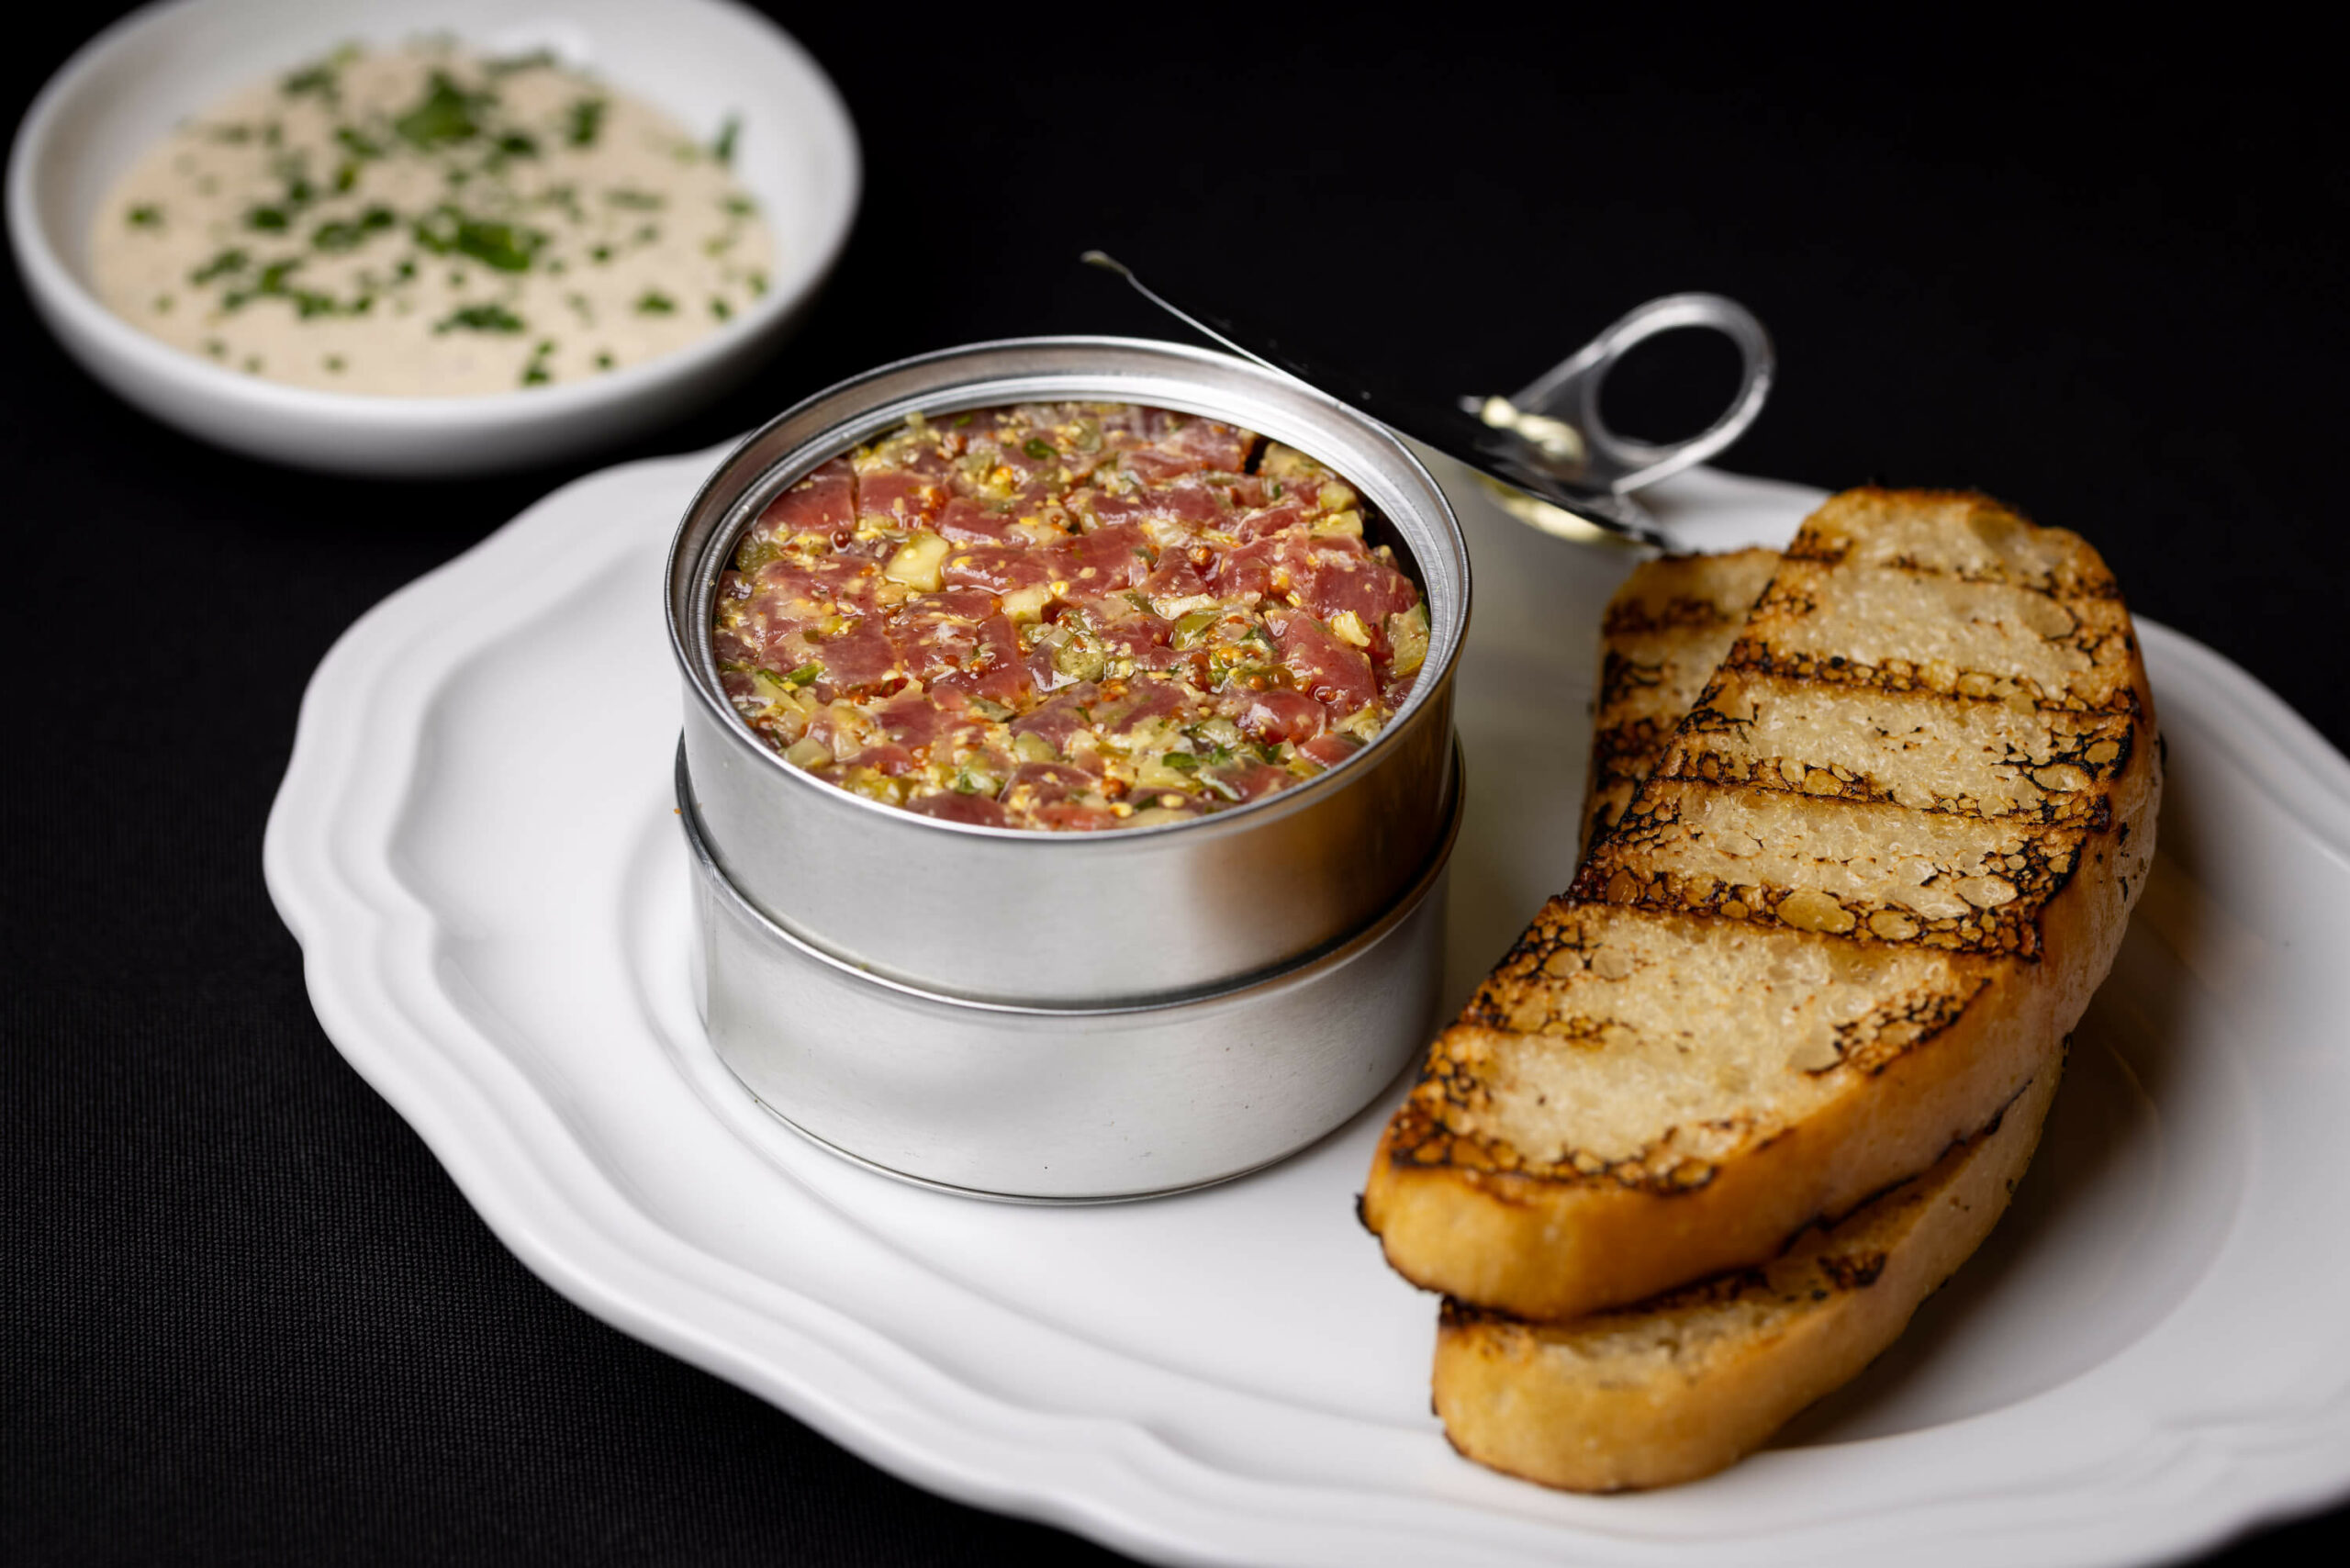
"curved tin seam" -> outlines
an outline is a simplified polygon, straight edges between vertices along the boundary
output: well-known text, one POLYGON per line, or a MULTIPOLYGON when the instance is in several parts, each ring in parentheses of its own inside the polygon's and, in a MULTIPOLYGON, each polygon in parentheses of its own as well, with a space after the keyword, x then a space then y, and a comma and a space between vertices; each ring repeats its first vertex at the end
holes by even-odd
POLYGON ((1466 812, 1465 761, 1457 734, 1452 742, 1454 786, 1443 836, 1412 884, 1373 921, 1299 957, 1214 987, 1145 996, 1113 1004, 1057 1005, 973 997, 934 990, 886 975, 835 954, 753 904, 718 864, 699 818, 682 741, 678 747, 674 772, 677 815, 700 877, 737 914, 790 949, 855 982, 877 986, 923 1006, 951 1012, 982 1012, 997 1015, 1077 1021, 1170 1012, 1182 1008, 1221 1009, 1267 991, 1306 980, 1314 969, 1344 963, 1382 937, 1424 902, 1448 867, 1466 812))

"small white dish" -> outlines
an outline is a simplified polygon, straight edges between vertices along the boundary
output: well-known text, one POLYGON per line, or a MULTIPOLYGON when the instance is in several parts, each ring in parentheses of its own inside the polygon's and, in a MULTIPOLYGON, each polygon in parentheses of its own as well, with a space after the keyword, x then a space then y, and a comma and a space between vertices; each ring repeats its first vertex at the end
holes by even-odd
MULTIPOLYGON (((1390 1271, 1351 1213, 1387 1103, 1281 1165, 1205 1193, 1113 1207, 1036 1209, 980 1203, 894 1182, 804 1143, 758 1108, 712 1053, 695 1015, 686 857, 667 789, 680 702, 655 594, 668 531, 716 454, 615 468, 557 491, 484 544, 371 610, 330 651, 311 684, 263 854, 274 902, 305 947, 308 986, 328 1036, 425 1139, 499 1237, 552 1285, 604 1320, 759 1394, 893 1473, 968 1502, 1050 1520, 1156 1562, 1307 1564, 2082 1564, 2166 1560, 2350 1487, 2350 1250, 2334 1244, 2350 1195, 2339 1130, 2350 1122, 2350 764, 2244 672, 2175 632, 2140 622, 2170 759, 2158 862, 2112 976, 2086 1018, 2039 1157, 2001 1227, 1884 1359, 1744 1464, 1692 1486, 1616 1497, 1566 1496, 1482 1470, 1450 1452, 1427 1406, 1436 1304, 1390 1271), (548 726, 543 673, 552 660, 599 692, 593 722, 548 726)), ((1429 455, 1471 541, 1479 601, 1457 678, 1470 806, 1455 859, 1448 1002, 1453 1005, 1572 868, 1599 608, 1631 557, 1545 540, 1503 515, 1458 465, 1429 455)), ((1818 493, 1695 469, 1651 493, 1674 536, 1716 547, 1784 541, 1818 493)))
POLYGON ((94 376, 144 411, 213 443, 273 461, 329 471, 418 477, 464 475, 529 465, 616 443, 684 414, 747 376, 800 319, 846 240, 857 202, 861 169, 854 127, 833 84, 804 50, 762 16, 723 0, 167 0, 133 13, 84 46, 43 87, 17 129, 6 177, 6 221, 18 268, 40 318, 94 376), (106 309, 89 286, 87 242, 97 207, 117 175, 181 119, 240 87, 352 40, 387 47, 436 31, 500 53, 543 49, 660 106, 698 134, 713 135, 730 114, 740 118, 733 168, 775 232, 776 254, 767 294, 718 330, 677 352, 588 381, 464 398, 394 398, 315 390, 261 380, 164 344, 106 309))

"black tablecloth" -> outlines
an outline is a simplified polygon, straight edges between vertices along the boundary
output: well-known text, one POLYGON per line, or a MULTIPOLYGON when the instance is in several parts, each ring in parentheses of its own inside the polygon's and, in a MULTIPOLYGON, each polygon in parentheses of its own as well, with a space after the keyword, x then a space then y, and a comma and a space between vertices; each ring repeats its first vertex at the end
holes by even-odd
MULTIPOLYGON (((1728 465, 1810 482, 1978 486, 2097 541, 2135 606, 2238 659, 2343 745, 2350 727, 2338 633, 2346 577, 2333 460, 2344 406, 2345 191, 2332 84, 2298 79, 2290 48, 2240 58, 2206 38, 2069 47, 2029 26, 1895 41, 1775 15, 1726 34, 1664 12, 1602 32, 1571 16, 1536 24, 1446 7, 1317 28, 1270 9, 800 7, 782 16, 840 82, 864 135, 869 185, 855 241, 805 331, 744 393, 641 446, 561 470, 461 485, 355 483, 273 469, 201 447, 130 412, 66 361, 10 286, 0 289, 0 454, 8 498, 5 1054, 0 1054, 0 1558, 14 1562, 285 1561, 928 1562, 1102 1558, 1078 1539, 943 1502, 876 1472, 750 1396, 604 1327, 543 1286, 490 1237, 408 1128, 341 1062, 306 1002, 298 952, 263 892, 260 840, 309 670, 354 616, 578 470, 717 440, 832 379, 900 354, 992 335, 1164 327, 1109 280, 1071 264, 1086 244, 1193 277, 1294 330, 1439 394, 1516 386, 1635 301, 1675 288, 1715 288, 1748 301, 1775 330, 1785 370, 1772 406, 1728 465)), ((1636 431, 1696 416, 1728 366, 1686 345, 1630 367, 1610 409, 1636 431)), ((106 12, 48 17, 0 61, 15 109, 106 12)), ((2255 1535, 2238 1552, 2344 1542, 2350 1512, 2255 1535)))

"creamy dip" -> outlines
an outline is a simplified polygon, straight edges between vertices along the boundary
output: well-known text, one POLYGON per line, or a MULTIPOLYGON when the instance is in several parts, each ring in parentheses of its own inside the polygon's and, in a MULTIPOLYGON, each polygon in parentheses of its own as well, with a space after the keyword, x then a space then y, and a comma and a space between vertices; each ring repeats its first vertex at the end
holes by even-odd
POLYGON ((706 144, 653 107, 542 56, 496 61, 431 39, 383 54, 350 49, 236 94, 173 130, 124 174, 100 207, 90 248, 98 295, 112 311, 167 343, 254 375, 306 386, 402 397, 483 394, 583 379, 673 352, 716 330, 766 292, 772 236, 730 171, 733 123, 706 144))

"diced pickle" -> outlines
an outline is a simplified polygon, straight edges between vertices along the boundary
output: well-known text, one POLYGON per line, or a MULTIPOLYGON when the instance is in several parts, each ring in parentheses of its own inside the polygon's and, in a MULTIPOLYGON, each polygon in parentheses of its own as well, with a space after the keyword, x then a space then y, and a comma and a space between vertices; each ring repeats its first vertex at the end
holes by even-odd
POLYGON ((1102 674, 1107 659, 1102 649, 1083 637, 1074 637, 1054 649, 1053 666, 1062 674, 1079 680, 1096 679, 1102 674))
POLYGON ((1390 667, 1393 675, 1404 676, 1416 673, 1424 664, 1429 644, 1429 624, 1425 605, 1415 605, 1409 610, 1388 617, 1388 637, 1393 651, 1390 667))
POLYGON ((916 534, 892 555, 884 569, 884 577, 921 591, 936 592, 943 587, 943 566, 950 547, 948 542, 937 534, 926 531, 916 534))
POLYGON ((1220 618, 1220 611, 1209 609, 1198 609, 1183 615, 1174 622, 1172 636, 1173 645, 1180 649, 1187 649, 1197 645, 1220 618))
POLYGON ((1050 584, 1038 584, 1031 587, 1014 589, 1001 596, 1001 603, 1005 615, 1015 623, 1033 622, 1038 620, 1054 597, 1050 584))
MULTIPOLYGON (((1169 757, 1148 756, 1139 760, 1135 769, 1135 783, 1138 789, 1188 791, 1192 786, 1192 779, 1189 773, 1171 766, 1169 757)), ((1185 760, 1196 767, 1196 759, 1186 756, 1185 760)))

